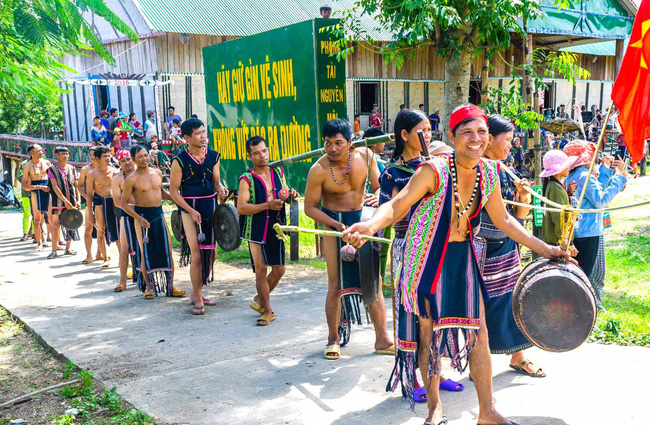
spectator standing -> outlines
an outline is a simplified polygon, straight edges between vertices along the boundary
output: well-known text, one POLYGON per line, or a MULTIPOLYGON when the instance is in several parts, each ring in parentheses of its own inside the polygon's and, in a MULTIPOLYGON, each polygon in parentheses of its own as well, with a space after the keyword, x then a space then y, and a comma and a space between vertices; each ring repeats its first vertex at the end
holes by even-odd
POLYGON ((327 4, 325 4, 321 6, 319 10, 321 18, 325 18, 327 19, 331 18, 332 7, 327 4))
POLYGON ((566 108, 564 104, 561 104, 558 109, 557 118, 566 119, 570 118, 568 113, 566 112, 566 108))
POLYGON ((515 170, 516 170, 523 175, 524 167, 524 153, 523 148, 521 145, 521 141, 519 137, 515 137, 512 142, 512 146, 509 154, 513 157, 515 170))
POLYGON ((155 117, 155 111, 147 111, 147 118, 144 124, 143 128, 145 140, 147 145, 151 147, 152 138, 155 134, 157 140, 158 136, 158 131, 156 122, 155 117))
POLYGON ((130 134, 133 131, 128 121, 127 116, 125 112, 121 112, 118 116, 118 120, 114 131, 116 135, 119 134, 120 140, 121 148, 130 149, 131 143, 131 139, 130 134))
MULTIPOLYGON (((21 191, 22 219, 22 224, 23 236, 20 241, 27 241, 29 238, 30 230, 32 226, 31 196, 31 192, 24 189, 21 183, 21 191)), ((23 170, 27 162, 31 160, 26 159, 21 162, 19 169, 17 171, 17 180, 22 183, 23 170)))
POLYGON ((382 125, 384 121, 382 116, 380 112, 379 106, 378 104, 374 104, 373 106, 373 110, 375 110, 378 118, 379 118, 382 123, 382 125))
POLYGON ((592 120, 593 118, 593 114, 589 111, 587 111, 586 106, 582 104, 581 109, 581 114, 582 120, 586 127, 592 120))
POLYGON ((354 130, 355 136, 360 136, 362 132, 361 133, 360 120, 360 115, 358 114, 357 113, 354 117, 353 132, 354 130))
POLYGON ((106 127, 101 123, 101 119, 99 116, 95 116, 93 120, 93 125, 91 128, 91 140, 94 145, 108 145, 110 140, 108 134, 106 127))
POLYGON ((431 128, 434 131, 439 131, 440 118, 439 114, 439 110, 437 107, 429 117, 428 117, 430 122, 431 128))
POLYGON ((381 129, 382 127, 382 122, 376 110, 372 110, 370 116, 370 127, 372 128, 381 129))
POLYGON ((400 104, 399 106, 399 110, 400 112, 405 109, 406 109, 406 105, 404 104, 400 104))
POLYGON ((106 128, 107 132, 109 131, 110 125, 108 121, 108 115, 109 117, 108 111, 104 110, 102 110, 99 115, 101 124, 106 128))
POLYGON ((423 104, 419 104, 419 110, 423 112, 425 112, 425 105, 423 104))
POLYGON ((169 125, 170 130, 171 128, 174 120, 179 120, 181 123, 183 120, 181 116, 176 114, 175 111, 175 107, 171 105, 168 109, 168 116, 166 117, 166 121, 169 125))
POLYGON ((114 134, 114 130, 117 124, 118 116, 118 110, 115 108, 111 108, 110 111, 110 115, 108 119, 107 118, 108 123, 107 130, 109 135, 109 139, 113 139, 114 134))
POLYGON ((141 140, 144 136, 144 131, 142 125, 138 120, 137 122, 137 114, 133 112, 132 111, 129 115, 129 119, 128 121, 131 126, 132 130, 133 130, 132 137, 134 139, 138 142, 142 141, 141 140))

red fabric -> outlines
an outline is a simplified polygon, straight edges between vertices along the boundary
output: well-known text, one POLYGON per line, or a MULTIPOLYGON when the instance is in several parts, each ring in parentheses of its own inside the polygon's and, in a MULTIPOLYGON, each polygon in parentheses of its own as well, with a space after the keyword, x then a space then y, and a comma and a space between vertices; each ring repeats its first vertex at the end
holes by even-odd
POLYGON ((633 163, 640 161, 644 155, 645 139, 650 133, 650 0, 642 0, 636 16, 629 43, 619 72, 613 87, 612 98, 620 112, 618 118, 633 163))
POLYGON ((450 126, 449 128, 453 131, 458 124, 464 120, 470 118, 483 118, 487 124, 488 118, 484 111, 479 107, 474 105, 470 105, 459 109, 452 113, 450 117, 450 126))
POLYGON ((130 152, 130 151, 126 149, 123 149, 119 151, 114 155, 119 164, 119 162, 126 157, 131 157, 130 152))

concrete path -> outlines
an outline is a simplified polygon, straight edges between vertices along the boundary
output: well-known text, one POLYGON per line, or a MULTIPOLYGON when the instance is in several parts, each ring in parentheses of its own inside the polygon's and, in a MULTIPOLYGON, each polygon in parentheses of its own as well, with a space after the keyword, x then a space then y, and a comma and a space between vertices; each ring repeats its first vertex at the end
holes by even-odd
MULTIPOLYGON (((146 302, 133 286, 120 295, 113 292, 118 269, 100 270, 98 264, 80 265, 83 256, 45 260, 47 252, 35 253, 33 244, 19 242, 20 215, 13 212, 0 212, 0 303, 18 316, 55 349, 81 367, 89 369, 108 386, 114 386, 131 403, 165 422, 186 424, 421 424, 427 407, 419 404, 414 414, 399 394, 385 393, 386 382, 393 366, 392 357, 373 355, 373 332, 371 326, 355 327, 349 347, 344 347, 342 360, 333 362, 322 359, 326 330, 324 313, 325 273, 317 269, 289 265, 287 275, 273 296, 278 319, 268 328, 255 327, 256 314, 247 306, 254 293, 250 268, 218 265, 215 282, 207 292, 218 303, 202 317, 191 317, 189 300, 161 298, 146 302)), ((507 356, 494 356, 494 391, 498 410, 524 425, 648 424, 647 403, 650 349, 587 344, 570 353, 552 354, 533 349, 527 354, 549 374, 546 379, 534 379, 509 372, 507 356)), ((443 393, 443 402, 451 424, 476 424, 477 404, 473 383, 447 369, 445 375, 467 385, 464 393, 443 393)), ((180 288, 190 288, 186 269, 176 274, 180 288)), ((74 247, 82 252, 81 242, 74 247)))

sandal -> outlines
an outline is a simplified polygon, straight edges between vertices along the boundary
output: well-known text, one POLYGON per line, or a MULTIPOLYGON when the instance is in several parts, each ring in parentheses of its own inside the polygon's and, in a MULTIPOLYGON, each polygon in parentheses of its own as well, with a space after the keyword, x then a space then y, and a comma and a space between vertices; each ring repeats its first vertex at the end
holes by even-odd
POLYGON ((264 313, 264 309, 255 301, 252 301, 249 305, 249 307, 261 315, 264 313))
POLYGON ((377 354, 384 355, 395 355, 395 346, 393 345, 390 346, 384 349, 375 349, 375 353, 377 354))
POLYGON ((126 283, 120 283, 115 287, 114 292, 123 292, 126 288, 126 283))
POLYGON ((89 264, 93 262, 93 259, 91 258, 87 258, 85 259, 80 263, 85 264, 89 264))
POLYGON ((524 367, 529 364, 534 367, 534 364, 528 360, 524 360, 517 366, 510 365, 510 367, 517 372, 531 377, 540 378, 546 377, 546 375, 541 368, 537 368, 536 372, 528 372, 524 367))
POLYGON ((28 240, 29 239, 29 235, 26 234, 19 240, 23 242, 28 240))
POLYGON ((110 264, 109 261, 106 261, 102 263, 100 267, 102 269, 106 269, 110 268, 110 264))
POLYGON ((324 357, 329 360, 339 360, 341 354, 340 349, 340 345, 338 344, 327 345, 324 351, 324 357))
POLYGON ((64 253, 64 255, 77 255, 77 252, 76 251, 69 249, 71 250, 66 250, 64 253))
POLYGON ((171 296, 174 297, 182 297, 186 295, 187 293, 186 291, 175 288, 173 288, 171 296))
POLYGON ((205 310, 204 306, 199 306, 201 307, 195 306, 192 310, 192 315, 203 315, 205 314, 205 310))
POLYGON ((153 291, 146 291, 144 295, 144 299, 148 300, 155 299, 156 297, 156 293, 153 291))
POLYGON ((257 319, 256 324, 259 326, 266 326, 270 324, 271 322, 275 320, 276 316, 274 313, 270 313, 272 314, 266 314, 257 319))
POLYGON ((454 392, 459 392, 464 390, 464 386, 461 384, 450 379, 446 379, 445 381, 441 381, 439 385, 439 389, 454 392))
POLYGON ((57 258, 57 253, 53 251, 47 256, 47 259, 52 259, 57 258))
POLYGON ((435 424, 431 422, 425 422, 424 425, 444 425, 448 424, 448 420, 446 416, 443 416, 441 420, 435 424))
MULTIPOLYGON (((203 302, 204 302, 204 306, 216 306, 216 302, 210 299, 204 299, 203 302)), ((195 305, 195 301, 193 300, 191 300, 191 304, 195 305)))
POLYGON ((419 387, 413 391, 413 394, 414 402, 424 402, 428 401, 428 400, 425 387, 419 387))

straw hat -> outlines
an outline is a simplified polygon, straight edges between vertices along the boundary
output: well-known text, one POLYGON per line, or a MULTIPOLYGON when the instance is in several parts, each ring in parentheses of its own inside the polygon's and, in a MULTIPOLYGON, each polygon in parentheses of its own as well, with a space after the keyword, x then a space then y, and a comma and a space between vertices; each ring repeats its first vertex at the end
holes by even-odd
POLYGON ((441 141, 434 140, 430 142, 428 150, 430 155, 435 156, 447 154, 453 152, 453 148, 445 143, 441 141))
POLYGON ((557 174, 569 168, 574 167, 581 157, 575 156, 568 157, 562 150, 551 150, 546 153, 543 158, 543 165, 544 169, 540 176, 541 177, 549 177, 557 174))

